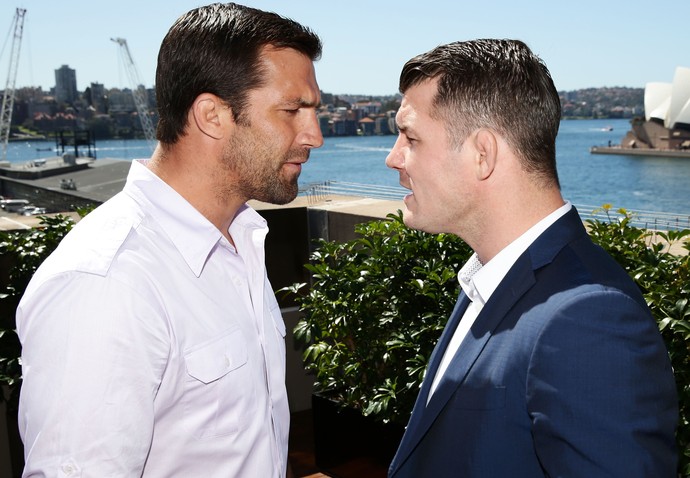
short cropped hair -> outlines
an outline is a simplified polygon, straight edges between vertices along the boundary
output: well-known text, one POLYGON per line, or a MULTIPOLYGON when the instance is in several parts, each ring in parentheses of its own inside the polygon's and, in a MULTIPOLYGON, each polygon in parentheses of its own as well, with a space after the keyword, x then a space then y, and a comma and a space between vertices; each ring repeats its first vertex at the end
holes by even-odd
POLYGON ((503 136, 520 159, 525 170, 536 174, 547 182, 559 186, 556 164, 556 139, 561 117, 561 108, 559 96, 547 67, 523 42, 516 40, 481 39, 442 45, 411 59, 404 66, 400 77, 399 90, 404 94, 409 88, 429 79, 438 79, 438 90, 434 99, 432 116, 445 122, 451 144, 458 149, 473 130, 484 127, 494 130, 503 136))
POLYGON ((294 49, 316 62, 320 57, 322 50, 321 40, 314 32, 294 21, 276 14, 232 3, 216 3, 191 10, 176 20, 162 42, 159 53, 156 75, 156 94, 159 116, 157 139, 164 144, 174 144, 185 132, 188 112, 196 98, 203 93, 211 93, 218 96, 231 108, 236 121, 246 123, 245 113, 248 94, 251 90, 261 87, 264 81, 260 56, 261 48, 269 45, 281 49, 294 49))

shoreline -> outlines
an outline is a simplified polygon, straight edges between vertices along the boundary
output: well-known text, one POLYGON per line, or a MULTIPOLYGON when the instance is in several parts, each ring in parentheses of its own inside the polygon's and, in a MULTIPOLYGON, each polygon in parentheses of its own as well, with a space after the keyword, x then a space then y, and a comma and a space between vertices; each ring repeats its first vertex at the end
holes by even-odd
POLYGON ((608 147, 600 146, 592 146, 590 150, 590 154, 601 154, 620 155, 639 156, 662 157, 686 158, 690 159, 690 150, 673 150, 651 149, 630 148, 619 146, 612 146, 608 147))

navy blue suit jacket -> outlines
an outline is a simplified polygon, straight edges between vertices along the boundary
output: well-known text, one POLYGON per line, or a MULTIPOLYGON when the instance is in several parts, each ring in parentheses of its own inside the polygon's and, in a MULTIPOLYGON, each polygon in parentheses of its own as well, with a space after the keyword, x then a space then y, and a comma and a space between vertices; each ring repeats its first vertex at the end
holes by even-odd
POLYGON ((515 263, 481 311, 427 405, 428 389, 445 349, 467 305, 468 299, 463 293, 431 357, 426 377, 402 442, 388 472, 390 478, 463 477, 501 478, 566 477, 639 477, 670 478, 676 476, 677 460, 674 433, 677 422, 677 396, 669 357, 657 327, 636 285, 618 264, 590 240, 580 218, 574 208, 543 233, 515 263))

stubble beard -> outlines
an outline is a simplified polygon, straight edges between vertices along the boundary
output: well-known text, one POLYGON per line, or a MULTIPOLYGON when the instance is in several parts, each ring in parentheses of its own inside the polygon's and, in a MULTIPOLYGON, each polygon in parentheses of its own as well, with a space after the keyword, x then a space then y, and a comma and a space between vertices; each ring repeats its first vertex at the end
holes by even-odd
POLYGON ((284 164, 295 159, 305 161, 309 156, 309 150, 294 148, 287 151, 281 158, 269 138, 258 138, 247 130, 242 134, 233 136, 228 143, 225 148, 222 160, 224 169, 232 173, 233 183, 224 185, 222 194, 240 195, 246 200, 252 199, 279 205, 286 204, 294 200, 299 193, 298 180, 299 174, 292 174, 287 172, 284 164))

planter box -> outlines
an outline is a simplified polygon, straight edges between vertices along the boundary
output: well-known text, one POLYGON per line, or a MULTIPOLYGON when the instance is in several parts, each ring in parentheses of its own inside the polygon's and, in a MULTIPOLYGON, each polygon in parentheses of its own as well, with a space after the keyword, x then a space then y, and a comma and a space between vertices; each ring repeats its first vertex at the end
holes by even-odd
POLYGON ((386 477, 387 469, 393 458, 404 432, 404 428, 396 424, 385 424, 368 417, 363 416, 359 410, 348 408, 342 408, 335 402, 328 398, 318 394, 312 394, 312 408, 314 428, 314 446, 316 466, 323 472, 338 478, 386 477), (363 469, 367 470, 366 475, 363 469))

